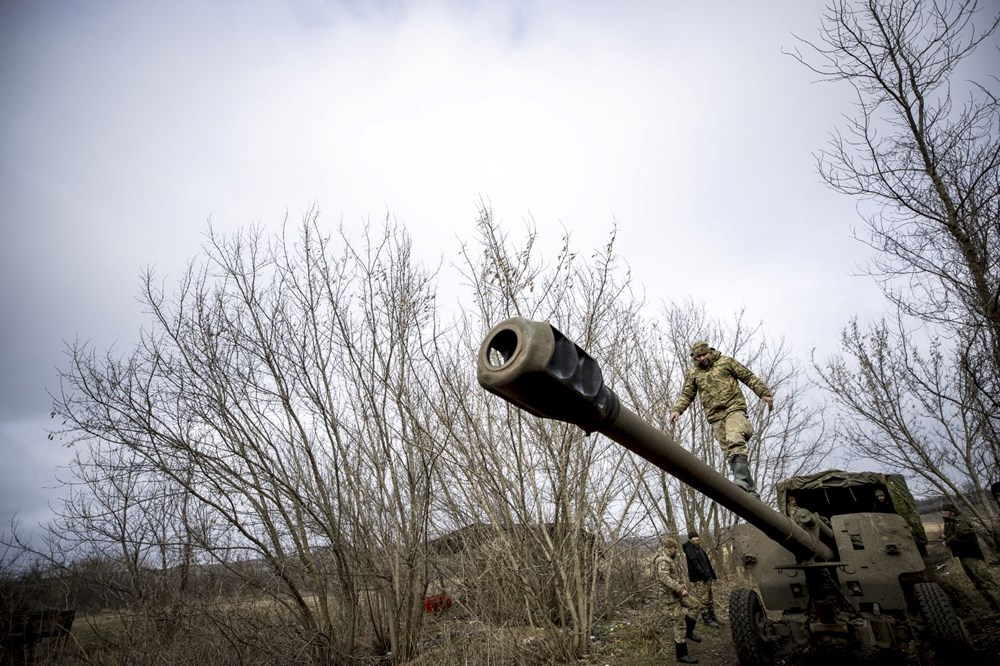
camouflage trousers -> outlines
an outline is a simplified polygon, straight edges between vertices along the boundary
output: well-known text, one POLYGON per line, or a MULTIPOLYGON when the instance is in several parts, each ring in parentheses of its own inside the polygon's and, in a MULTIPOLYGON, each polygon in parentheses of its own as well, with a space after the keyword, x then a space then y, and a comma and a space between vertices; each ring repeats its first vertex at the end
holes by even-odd
POLYGON ((664 637, 666 627, 673 627, 673 643, 686 643, 686 623, 685 618, 689 617, 694 620, 698 620, 702 609, 701 603, 695 598, 689 595, 682 598, 661 599, 657 616, 657 632, 658 636, 664 637))
POLYGON ((729 414, 723 419, 712 423, 713 433, 718 441, 727 461, 735 455, 748 455, 748 449, 746 443, 753 434, 753 429, 748 419, 746 412, 736 411, 729 414))
POLYGON ((1000 585, 994 579, 985 561, 981 559, 968 557, 959 557, 963 569, 975 587, 987 600, 994 610, 1000 610, 1000 585))
POLYGON ((703 612, 706 616, 710 613, 715 613, 717 609, 714 594, 712 581, 697 581, 691 583, 693 587, 693 593, 697 600, 701 602, 703 612))

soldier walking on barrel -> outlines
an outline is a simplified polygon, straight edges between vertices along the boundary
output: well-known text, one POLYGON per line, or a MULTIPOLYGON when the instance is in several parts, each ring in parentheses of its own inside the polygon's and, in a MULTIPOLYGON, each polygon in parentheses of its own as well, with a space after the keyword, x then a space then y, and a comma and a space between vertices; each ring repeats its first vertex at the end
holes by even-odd
POLYGON ((747 404, 739 384, 743 383, 755 393, 767 406, 769 411, 773 410, 773 396, 767 386, 748 369, 733 358, 722 354, 704 341, 698 341, 692 346, 691 353, 694 364, 686 373, 683 388, 670 416, 672 426, 694 399, 699 394, 706 417, 729 463, 734 482, 751 495, 759 497, 756 485, 750 471, 747 443, 754 432, 747 416, 747 404))
POLYGON ((702 607, 699 601, 690 595, 686 581, 685 567, 679 556, 678 541, 672 537, 664 537, 654 557, 653 567, 659 593, 660 608, 666 617, 662 625, 672 626, 677 661, 681 663, 697 663, 698 659, 688 654, 687 640, 700 644, 702 639, 693 632, 702 607))

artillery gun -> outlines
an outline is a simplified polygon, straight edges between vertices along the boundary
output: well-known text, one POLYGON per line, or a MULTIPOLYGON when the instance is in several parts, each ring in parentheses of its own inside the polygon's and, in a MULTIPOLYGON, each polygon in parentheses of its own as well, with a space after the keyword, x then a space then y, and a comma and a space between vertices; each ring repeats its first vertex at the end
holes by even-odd
POLYGON ((974 651, 969 636, 924 558, 926 539, 915 512, 878 513, 872 507, 875 488, 889 491, 897 510, 914 503, 901 477, 876 473, 831 472, 789 479, 777 485, 780 513, 750 495, 628 409, 605 383, 598 362, 551 325, 515 317, 492 327, 480 346, 476 375, 482 387, 534 415, 575 424, 588 433, 602 433, 748 521, 734 529, 734 548, 738 563, 755 579, 757 589, 735 588, 729 599, 729 617, 733 642, 742 666, 771 665, 784 648, 856 650, 903 657, 910 652, 951 662, 971 657, 974 651))

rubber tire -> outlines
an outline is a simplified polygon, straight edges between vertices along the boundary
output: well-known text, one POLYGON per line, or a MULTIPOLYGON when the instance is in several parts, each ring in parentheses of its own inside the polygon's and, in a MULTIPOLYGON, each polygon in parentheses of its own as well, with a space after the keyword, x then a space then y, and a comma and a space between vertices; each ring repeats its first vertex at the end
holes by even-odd
POLYGON ((732 639, 741 666, 770 666, 774 663, 775 647, 774 642, 766 639, 764 635, 765 626, 769 622, 760 599, 756 591, 748 588, 736 588, 731 593, 729 599, 729 620, 732 639))
POLYGON ((924 639, 934 652, 937 663, 958 663, 964 660, 969 660, 974 654, 975 650, 970 637, 956 614, 948 596, 937 582, 915 583, 913 590, 914 599, 921 614, 926 632, 924 639))

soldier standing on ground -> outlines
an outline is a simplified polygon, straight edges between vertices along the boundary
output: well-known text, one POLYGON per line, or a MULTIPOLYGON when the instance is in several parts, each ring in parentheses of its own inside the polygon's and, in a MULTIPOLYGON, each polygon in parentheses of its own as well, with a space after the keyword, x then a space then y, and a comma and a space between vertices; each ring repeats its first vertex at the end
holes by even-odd
POLYGON ((684 543, 682 547, 687 561, 688 577, 692 584, 696 597, 703 605, 702 619, 705 625, 711 627, 721 627, 715 611, 716 606, 712 582, 718 579, 707 553, 701 546, 701 540, 699 535, 695 530, 688 533, 688 541, 684 543))
POLYGON ((743 383, 755 393, 767 406, 769 411, 773 410, 773 396, 767 386, 748 369, 733 358, 723 355, 704 341, 698 341, 692 346, 691 355, 695 364, 686 374, 683 388, 670 416, 671 426, 699 394, 706 417, 728 461, 735 483, 755 497, 760 497, 749 468, 747 443, 754 432, 747 416, 747 404, 739 384, 743 383))
POLYGON ((983 552, 978 542, 976 530, 964 516, 960 513, 955 505, 949 503, 943 505, 941 509, 944 525, 942 540, 959 560, 963 569, 975 587, 985 598, 994 611, 1000 611, 1000 586, 993 578, 986 564, 983 552))
POLYGON ((683 564, 679 558, 678 541, 672 537, 664 537, 654 557, 653 567, 660 598, 660 609, 666 617, 660 626, 672 626, 677 661, 681 663, 697 663, 698 659, 688 654, 687 639, 697 643, 703 640, 693 632, 701 607, 699 601, 691 596, 685 581, 687 577, 685 573, 683 564))

